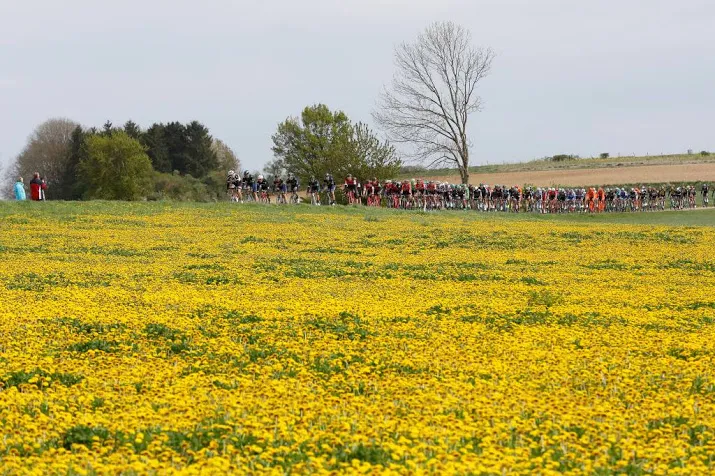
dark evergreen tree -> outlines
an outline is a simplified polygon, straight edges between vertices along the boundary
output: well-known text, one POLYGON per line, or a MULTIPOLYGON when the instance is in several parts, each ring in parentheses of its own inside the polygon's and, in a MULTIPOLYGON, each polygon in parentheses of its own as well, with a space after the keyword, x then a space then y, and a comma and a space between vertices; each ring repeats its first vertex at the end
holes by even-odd
POLYGON ((134 139, 139 140, 142 134, 140 127, 136 123, 130 120, 125 123, 124 128, 123 127, 125 133, 130 137, 134 139))
POLYGON ((186 141, 186 156, 188 160, 185 164, 185 168, 182 172, 199 178, 204 177, 212 171, 217 169, 219 165, 216 153, 212 146, 213 140, 207 128, 197 121, 193 121, 185 127, 186 141))
POLYGON ((102 135, 107 136, 111 136, 114 131, 113 125, 111 121, 107 120, 103 126, 102 135))
POLYGON ((171 171, 177 171, 182 174, 186 174, 187 165, 190 161, 187 152, 187 142, 186 127, 182 124, 178 122, 169 122, 164 128, 165 141, 171 166, 171 171))
POLYGON ((84 182, 81 176, 78 175, 79 172, 78 167, 82 159, 86 157, 85 141, 88 134, 78 125, 72 132, 67 161, 63 176, 62 184, 57 191, 59 198, 66 200, 76 200, 81 199, 84 192, 84 182))
POLYGON ((146 148, 154 169, 159 172, 170 173, 173 171, 172 164, 166 139, 165 128, 164 124, 154 124, 141 135, 140 141, 146 148))

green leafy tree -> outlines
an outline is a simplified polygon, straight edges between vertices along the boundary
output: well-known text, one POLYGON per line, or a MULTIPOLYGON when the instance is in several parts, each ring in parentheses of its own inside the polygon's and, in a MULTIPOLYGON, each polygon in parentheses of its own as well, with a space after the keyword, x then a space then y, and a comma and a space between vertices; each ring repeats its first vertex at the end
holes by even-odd
POLYGON ((305 180, 311 176, 320 176, 328 172, 339 173, 346 167, 338 167, 345 164, 344 156, 351 133, 351 125, 347 116, 341 111, 331 112, 326 105, 318 104, 304 109, 300 118, 289 118, 278 126, 278 132, 272 137, 274 145, 272 149, 275 157, 281 159, 284 167, 305 180))
POLYGON ((121 200, 139 200, 146 197, 152 190, 152 176, 153 172, 150 160, 141 144, 122 131, 116 131, 108 135, 94 135, 86 138, 86 155, 79 164, 78 170, 86 187, 85 198, 92 199, 121 200))
POLYGON ((385 141, 381 141, 367 125, 362 123, 358 123, 353 126, 353 134, 350 141, 350 145, 351 151, 349 156, 352 156, 353 163, 352 168, 354 174, 363 179, 370 179, 374 177, 380 180, 393 177, 398 173, 402 165, 400 160, 394 147, 385 141))
POLYGON ((304 181, 312 176, 319 177, 328 172, 339 178, 352 174, 364 179, 373 177, 384 178, 392 175, 399 170, 400 162, 394 150, 390 145, 379 140, 365 124, 352 124, 345 113, 341 111, 332 112, 326 105, 319 104, 304 108, 300 118, 289 118, 278 126, 278 130, 272 137, 275 160, 269 164, 271 169, 284 169, 294 173, 304 181))

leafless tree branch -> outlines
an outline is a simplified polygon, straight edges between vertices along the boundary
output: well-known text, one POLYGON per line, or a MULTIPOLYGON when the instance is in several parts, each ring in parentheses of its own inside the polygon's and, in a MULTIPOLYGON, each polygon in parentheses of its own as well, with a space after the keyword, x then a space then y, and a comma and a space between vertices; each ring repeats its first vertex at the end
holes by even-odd
POLYGON ((476 93, 478 85, 489 73, 495 55, 491 49, 472 47, 470 32, 452 22, 434 23, 411 44, 404 43, 397 47, 395 53, 395 65, 397 69, 390 88, 383 90, 373 117, 394 144, 407 144, 411 147, 408 156, 414 160, 423 162, 430 160, 432 165, 437 164, 457 166, 464 184, 469 181, 470 145, 467 132, 469 114, 480 111, 483 103, 476 93))

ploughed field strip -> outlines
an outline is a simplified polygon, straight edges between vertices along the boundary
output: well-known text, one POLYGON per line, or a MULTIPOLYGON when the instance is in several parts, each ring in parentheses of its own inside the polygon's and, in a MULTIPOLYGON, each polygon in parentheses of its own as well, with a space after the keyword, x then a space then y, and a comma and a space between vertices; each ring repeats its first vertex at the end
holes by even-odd
MULTIPOLYGON (((471 174, 471 183, 476 184, 480 183, 531 184, 538 187, 563 186, 582 186, 605 185, 616 186, 622 184, 659 183, 675 183, 709 181, 715 181, 715 163, 708 162, 704 163, 644 165, 630 165, 626 162, 620 166, 611 165, 607 167, 579 168, 557 168, 546 170, 536 170, 498 171, 484 173, 476 171, 471 174)), ((454 182, 458 181, 458 175, 450 176, 434 177, 435 180, 450 181, 454 182)))
POLYGON ((5 214, 0 234, 0 473, 217 472, 391 471, 410 475, 421 469, 443 474, 614 473, 701 474, 715 470, 715 295, 715 230, 520 220, 465 220, 462 215, 362 214, 345 210, 266 209, 261 207, 116 205, 77 207, 75 213, 5 214))

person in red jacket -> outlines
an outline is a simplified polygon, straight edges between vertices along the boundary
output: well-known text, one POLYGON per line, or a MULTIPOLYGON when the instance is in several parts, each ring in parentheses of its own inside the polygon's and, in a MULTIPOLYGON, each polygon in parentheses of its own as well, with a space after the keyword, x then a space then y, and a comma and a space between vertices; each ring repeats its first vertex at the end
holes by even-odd
POLYGON ((35 171, 33 178, 30 183, 31 195, 31 200, 36 201, 40 201, 45 199, 45 190, 47 189, 47 185, 44 180, 40 178, 40 174, 35 171))

